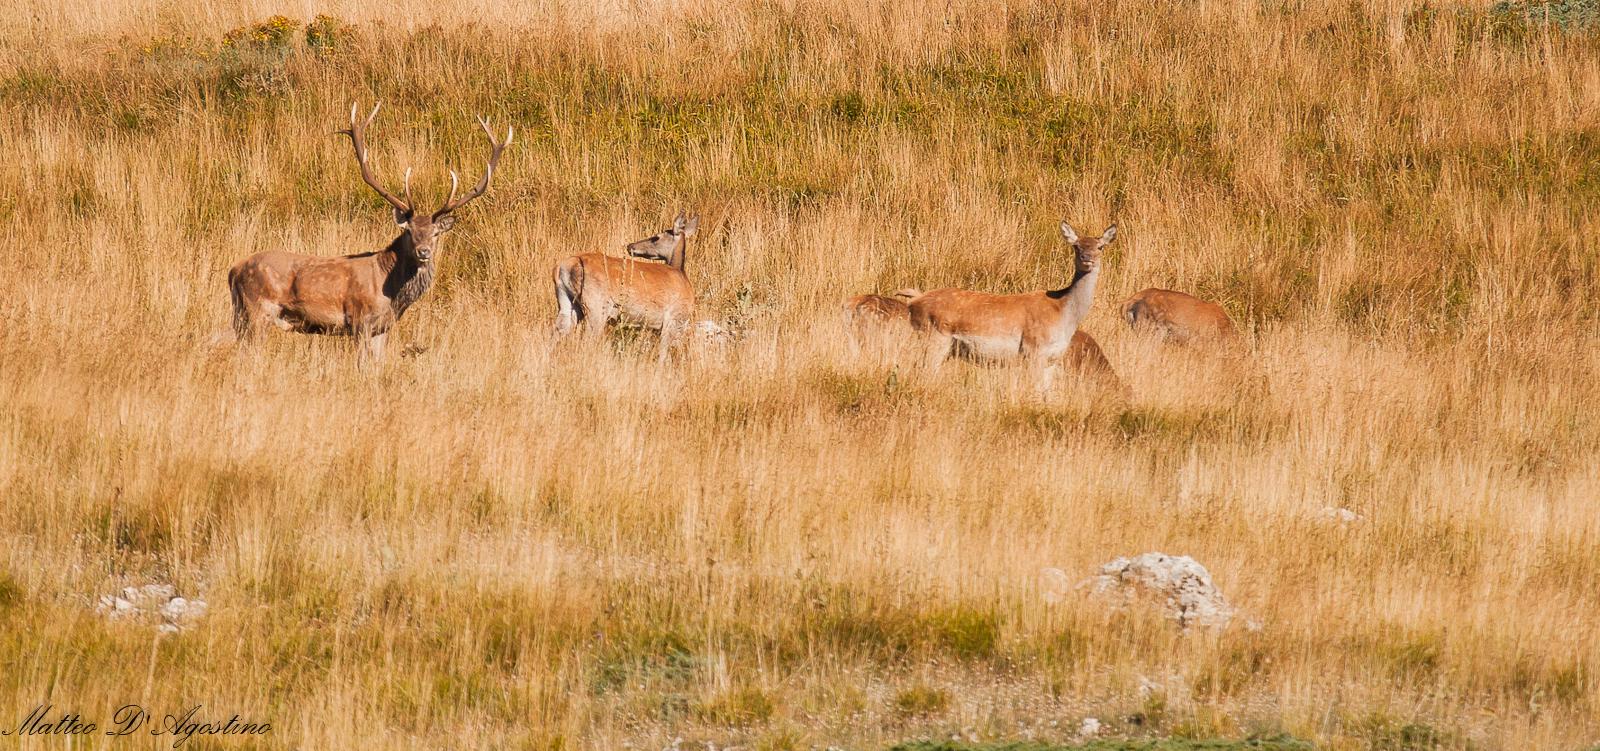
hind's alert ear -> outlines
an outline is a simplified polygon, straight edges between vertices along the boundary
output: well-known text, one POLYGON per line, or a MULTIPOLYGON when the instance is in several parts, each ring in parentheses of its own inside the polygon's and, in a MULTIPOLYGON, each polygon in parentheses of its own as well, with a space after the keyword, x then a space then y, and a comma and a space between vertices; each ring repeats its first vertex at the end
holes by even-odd
POLYGON ((1062 221, 1061 230, 1063 236, 1068 243, 1076 243, 1079 238, 1077 234, 1069 224, 1062 221))
POLYGON ((687 225, 682 225, 682 231, 685 237, 692 236, 697 231, 699 215, 698 214, 688 220, 687 225))
POLYGON ((1101 237, 1101 245, 1103 246, 1112 242, 1115 238, 1118 230, 1117 225, 1114 224, 1105 230, 1101 237))

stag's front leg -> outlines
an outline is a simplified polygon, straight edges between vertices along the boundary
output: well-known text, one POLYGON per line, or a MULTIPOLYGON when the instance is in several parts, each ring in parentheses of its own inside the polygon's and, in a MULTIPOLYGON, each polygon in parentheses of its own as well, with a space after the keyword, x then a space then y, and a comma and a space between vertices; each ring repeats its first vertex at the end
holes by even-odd
POLYGON ((381 366, 387 337, 387 333, 379 334, 371 334, 367 332, 362 332, 357 335, 360 348, 358 355, 358 366, 365 368, 377 368, 381 366))

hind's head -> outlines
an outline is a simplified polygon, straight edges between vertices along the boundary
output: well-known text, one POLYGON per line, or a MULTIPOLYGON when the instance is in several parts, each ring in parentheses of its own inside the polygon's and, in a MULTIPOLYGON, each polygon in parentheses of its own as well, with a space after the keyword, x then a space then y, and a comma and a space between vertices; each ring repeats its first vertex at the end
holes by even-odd
POLYGON ((1068 223, 1062 222, 1061 227, 1062 236, 1074 247, 1074 257, 1075 269, 1080 273, 1087 273, 1097 268, 1104 248, 1114 240, 1117 233, 1117 227, 1114 223, 1099 237, 1079 237, 1068 223))
POLYGON ((673 227, 650 237, 627 245, 626 252, 633 257, 672 263, 677 254, 682 253, 684 241, 696 232, 698 224, 698 215, 686 220, 684 213, 680 213, 674 221, 673 227))

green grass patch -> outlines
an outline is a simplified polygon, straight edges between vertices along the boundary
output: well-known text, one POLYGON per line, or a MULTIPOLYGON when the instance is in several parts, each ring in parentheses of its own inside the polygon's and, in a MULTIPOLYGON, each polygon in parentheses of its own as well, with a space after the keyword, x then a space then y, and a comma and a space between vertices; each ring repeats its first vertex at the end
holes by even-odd
POLYGON ((919 716, 936 714, 944 711, 950 702, 947 692, 922 685, 918 685, 897 694, 895 701, 896 708, 902 713, 912 716, 919 716))
POLYGON ((711 724, 741 727, 767 722, 773 716, 775 708, 771 698, 764 692, 754 687, 745 687, 718 695, 697 708, 696 715, 703 721, 711 724))

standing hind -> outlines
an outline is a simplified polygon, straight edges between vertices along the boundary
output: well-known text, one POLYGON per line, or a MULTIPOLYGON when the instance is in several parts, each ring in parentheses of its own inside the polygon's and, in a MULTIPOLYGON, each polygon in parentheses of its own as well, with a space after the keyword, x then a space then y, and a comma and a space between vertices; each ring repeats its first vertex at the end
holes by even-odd
POLYGON ((582 321, 591 335, 598 335, 611 320, 621 320, 660 332, 660 357, 664 360, 670 347, 686 328, 694 312, 694 291, 686 275, 687 239, 697 231, 698 215, 688 219, 680 212, 671 228, 651 237, 629 244, 625 250, 631 258, 620 258, 597 253, 589 253, 568 257, 557 264, 552 275, 559 309, 553 338, 558 342, 582 321), (638 262, 634 258, 666 261, 662 264, 638 262))

